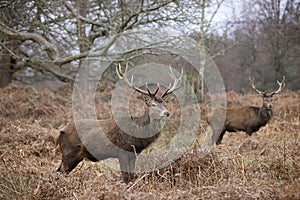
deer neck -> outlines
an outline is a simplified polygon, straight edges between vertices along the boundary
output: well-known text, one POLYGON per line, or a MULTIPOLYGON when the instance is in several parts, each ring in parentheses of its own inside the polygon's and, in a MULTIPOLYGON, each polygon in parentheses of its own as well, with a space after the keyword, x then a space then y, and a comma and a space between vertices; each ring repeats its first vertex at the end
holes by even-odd
POLYGON ((264 104, 259 110, 259 117, 263 125, 264 125, 271 119, 273 114, 272 109, 268 109, 264 104))
POLYGON ((149 112, 149 108, 147 108, 142 116, 136 117, 131 117, 134 122, 140 126, 148 126, 150 123, 155 126, 160 126, 162 120, 158 119, 154 119, 150 117, 149 112))
MULTIPOLYGON (((160 132, 163 125, 162 120, 158 119, 152 119, 149 114, 149 109, 146 109, 143 115, 139 117, 131 117, 131 118, 135 123, 138 127, 136 127, 135 132, 136 130, 136 135, 140 135, 144 136, 141 138, 149 138, 150 140, 151 141, 158 137, 160 132)), ((148 142, 148 140, 145 140, 145 142, 148 142)))

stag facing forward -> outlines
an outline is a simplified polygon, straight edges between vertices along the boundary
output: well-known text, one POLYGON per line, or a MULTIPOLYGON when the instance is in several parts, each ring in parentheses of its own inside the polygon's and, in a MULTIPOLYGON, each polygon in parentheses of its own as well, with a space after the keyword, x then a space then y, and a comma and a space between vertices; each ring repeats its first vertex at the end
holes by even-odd
POLYGON ((69 124, 61 130, 56 138, 56 142, 59 146, 62 153, 62 160, 58 171, 69 173, 85 158, 94 162, 106 159, 107 158, 118 158, 124 181, 127 183, 133 179, 134 175, 136 156, 138 154, 158 138, 162 125, 162 120, 170 115, 170 113, 165 106, 165 99, 175 91, 180 88, 183 71, 179 78, 175 77, 170 66, 171 71, 170 75, 174 82, 167 89, 160 97, 157 94, 160 88, 158 83, 157 88, 154 92, 151 92, 146 82, 146 90, 143 90, 137 87, 133 84, 133 76, 130 82, 127 78, 128 65, 126 65, 126 69, 123 73, 120 65, 115 69, 120 79, 124 80, 129 87, 142 94, 147 107, 143 115, 139 117, 128 117, 116 119, 102 120, 89 120, 89 119, 77 121, 75 126, 74 122, 69 124), (122 128, 119 127, 117 121, 122 124, 122 128), (96 127, 100 126, 102 131, 101 131, 96 127), (80 136, 76 131, 80 130, 80 136), (126 130, 130 130, 132 132, 127 132, 126 130))
POLYGON ((213 143, 220 144, 226 131, 231 132, 244 131, 247 135, 251 136, 253 132, 258 131, 261 127, 266 125, 272 117, 273 113, 272 111, 273 105, 273 95, 280 93, 285 86, 285 78, 284 76, 281 82, 277 81, 279 87, 276 91, 270 92, 272 93, 263 92, 257 89, 254 83, 254 79, 249 77, 250 84, 253 89, 262 97, 263 102, 261 107, 248 106, 239 108, 235 108, 223 110, 220 109, 215 111, 211 119, 211 124, 213 132, 212 141, 213 143), (223 127, 222 124, 222 117, 219 117, 225 114, 225 119, 223 127))

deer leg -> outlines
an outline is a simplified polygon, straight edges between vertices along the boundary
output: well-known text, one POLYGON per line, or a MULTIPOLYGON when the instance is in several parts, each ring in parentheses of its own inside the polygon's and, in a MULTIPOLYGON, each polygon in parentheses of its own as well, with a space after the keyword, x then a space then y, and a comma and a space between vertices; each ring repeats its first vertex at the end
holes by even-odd
POLYGON ((119 157, 120 166, 122 173, 123 179, 126 184, 130 182, 130 181, 134 179, 135 171, 135 165, 136 157, 130 156, 124 156, 126 155, 119 157))
POLYGON ((219 137, 216 143, 217 145, 221 144, 221 142, 226 131, 226 130, 223 129, 220 135, 219 136, 219 137))
POLYGON ((63 171, 62 168, 62 163, 61 161, 60 165, 56 171, 58 172, 62 172, 63 171))
POLYGON ((253 132, 252 128, 251 127, 247 127, 246 130, 246 134, 249 136, 251 136, 253 132))
POLYGON ((218 140, 220 135, 219 134, 219 130, 218 129, 216 130, 217 129, 212 129, 213 134, 212 135, 212 144, 215 144, 218 140))

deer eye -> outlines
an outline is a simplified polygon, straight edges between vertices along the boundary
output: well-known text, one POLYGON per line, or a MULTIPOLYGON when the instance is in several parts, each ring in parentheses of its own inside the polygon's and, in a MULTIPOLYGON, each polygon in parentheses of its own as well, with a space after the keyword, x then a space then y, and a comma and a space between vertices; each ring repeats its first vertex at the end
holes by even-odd
POLYGON ((152 103, 151 105, 152 107, 156 107, 158 105, 156 103, 152 103))

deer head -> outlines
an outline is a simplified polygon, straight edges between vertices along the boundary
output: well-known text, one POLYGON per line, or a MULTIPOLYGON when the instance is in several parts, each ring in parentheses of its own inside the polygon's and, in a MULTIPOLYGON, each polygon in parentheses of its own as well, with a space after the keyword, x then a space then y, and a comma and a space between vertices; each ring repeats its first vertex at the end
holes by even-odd
POLYGON ((261 96, 262 96, 263 100, 263 106, 264 106, 269 110, 271 110, 273 106, 273 95, 276 94, 280 93, 285 86, 285 76, 283 76, 282 80, 280 83, 277 79, 277 83, 279 86, 279 88, 275 91, 269 93, 265 92, 267 91, 263 92, 257 89, 254 83, 254 78, 249 77, 249 81, 252 88, 261 96))
POLYGON ((133 77, 132 75, 130 82, 127 77, 128 63, 127 63, 124 71, 123 72, 120 63, 117 68, 116 66, 116 71, 119 78, 119 79, 123 79, 126 84, 131 88, 140 93, 143 95, 143 99, 147 106, 148 106, 150 118, 155 119, 160 119, 164 117, 168 117, 170 116, 170 112, 166 109, 165 104, 166 99, 171 95, 173 94, 173 92, 179 89, 181 85, 183 73, 182 69, 179 78, 176 78, 170 66, 170 76, 173 81, 173 85, 171 82, 169 86, 161 96, 157 96, 157 94, 160 89, 160 86, 157 82, 157 87, 155 91, 151 92, 150 88, 149 90, 148 83, 146 83, 146 90, 144 90, 138 87, 133 84, 133 77))

